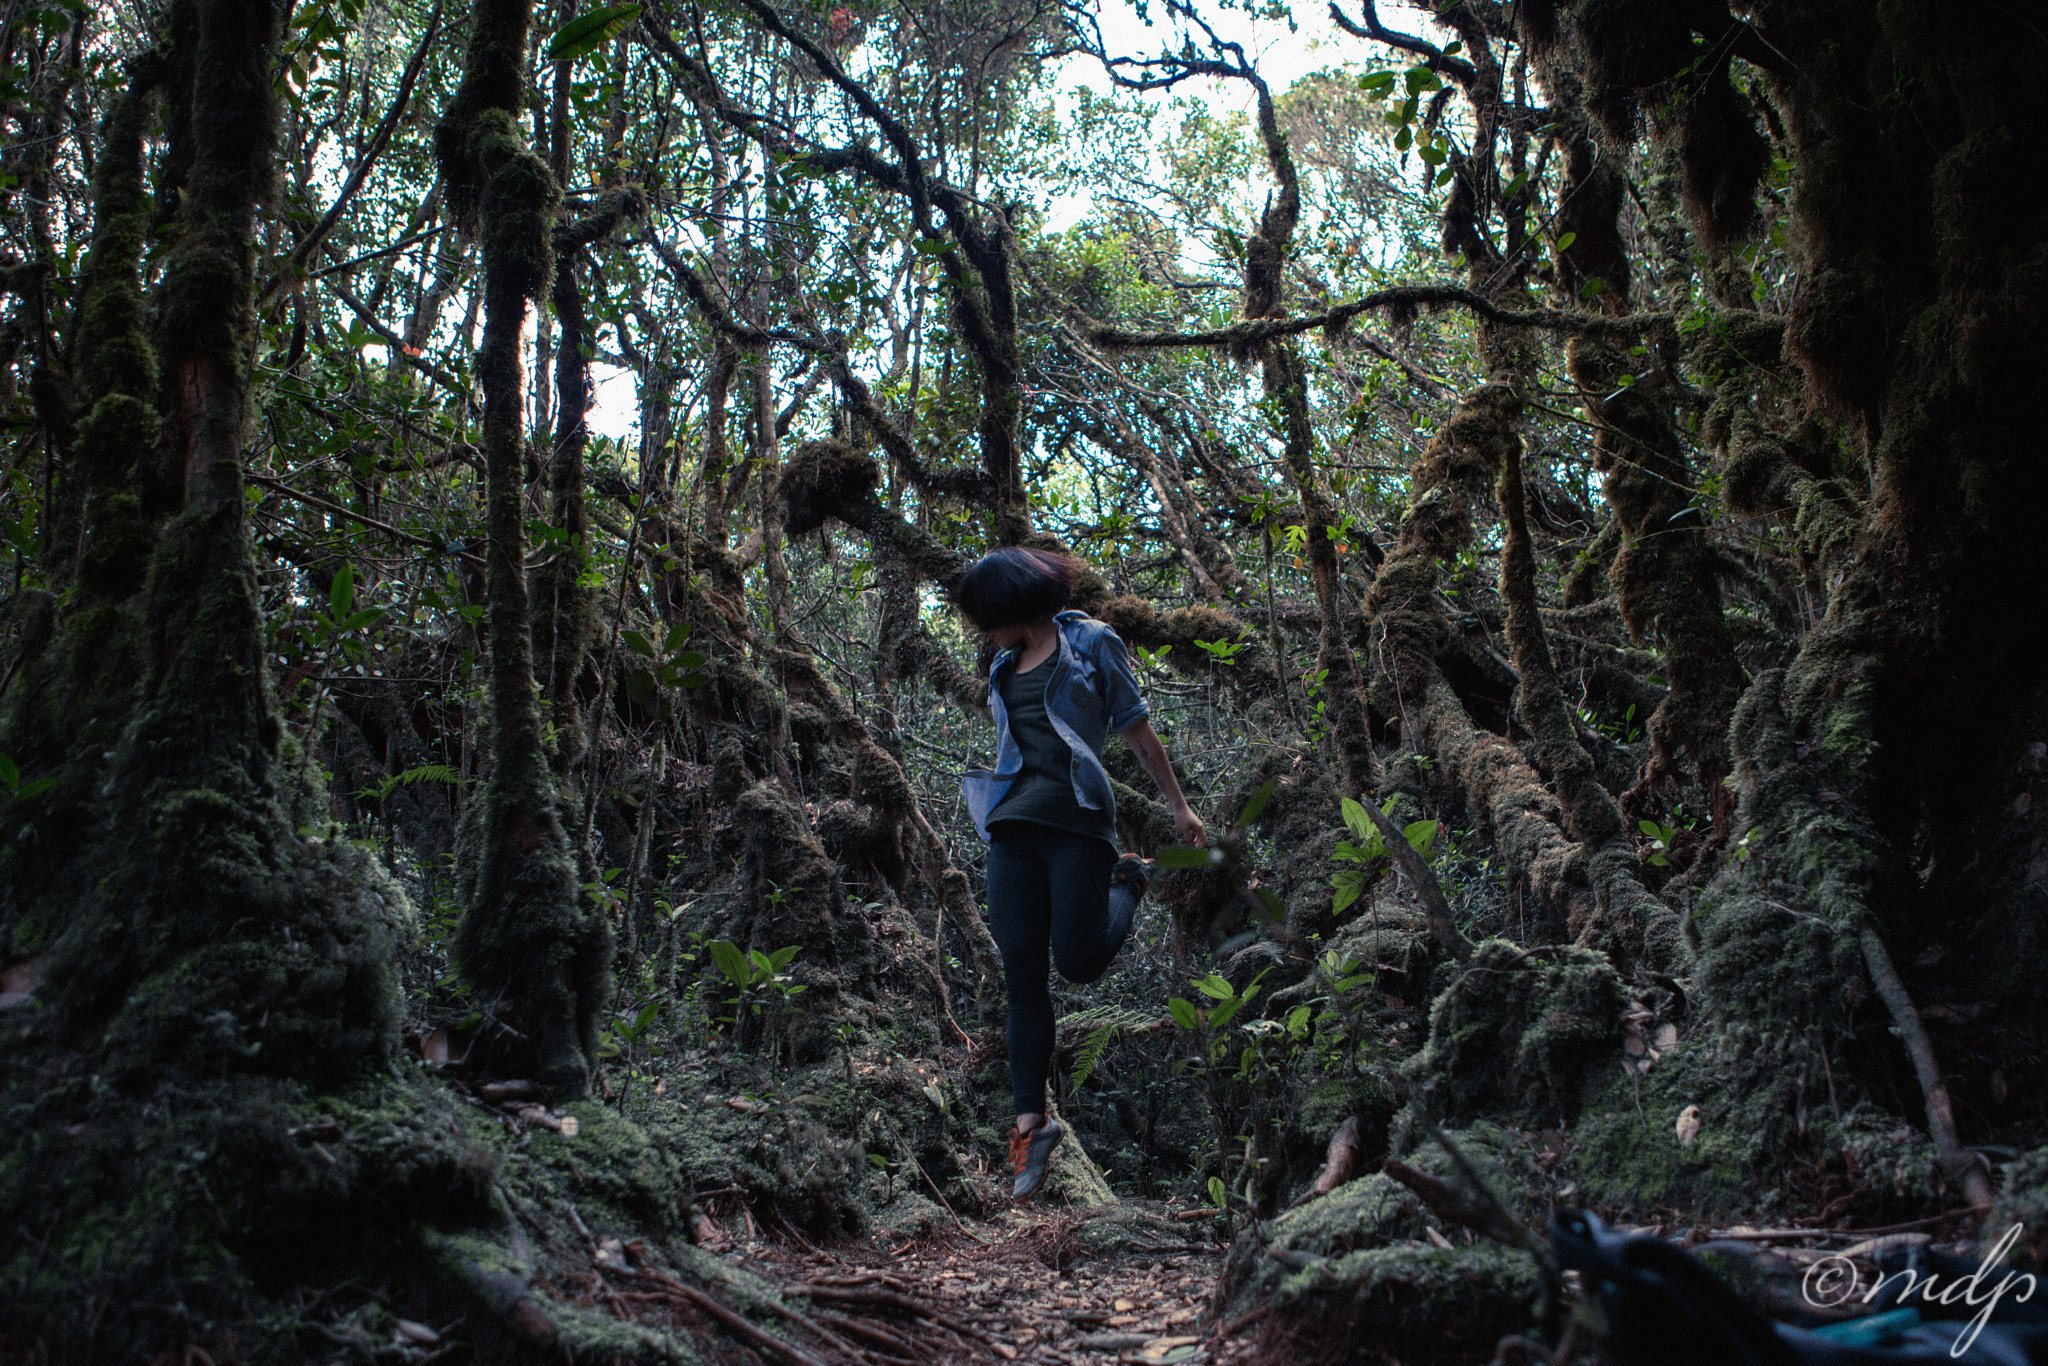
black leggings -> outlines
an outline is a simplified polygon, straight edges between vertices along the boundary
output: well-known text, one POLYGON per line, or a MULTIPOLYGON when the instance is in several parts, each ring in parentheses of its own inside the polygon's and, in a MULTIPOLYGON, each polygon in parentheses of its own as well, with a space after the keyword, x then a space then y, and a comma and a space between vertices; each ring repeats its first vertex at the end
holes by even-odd
POLYGON ((989 927, 1002 955, 1008 1001, 1007 1041, 1016 1114, 1044 1113, 1047 1079, 1054 1042, 1054 1020, 1049 988, 1049 956, 1064 978, 1077 983, 1093 982, 1104 973, 1131 932, 1137 902, 1128 888, 1109 886, 1117 854, 1107 841, 1025 822, 1009 821, 993 825, 988 868, 989 927))

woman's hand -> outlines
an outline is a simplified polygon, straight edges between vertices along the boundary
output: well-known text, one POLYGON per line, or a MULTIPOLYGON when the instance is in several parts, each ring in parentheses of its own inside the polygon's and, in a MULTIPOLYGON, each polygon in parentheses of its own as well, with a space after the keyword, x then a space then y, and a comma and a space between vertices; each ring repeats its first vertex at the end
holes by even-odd
POLYGON ((1198 847, 1207 847, 1204 821, 1183 801, 1174 810, 1174 818, 1177 830, 1182 840, 1187 844, 1198 847))

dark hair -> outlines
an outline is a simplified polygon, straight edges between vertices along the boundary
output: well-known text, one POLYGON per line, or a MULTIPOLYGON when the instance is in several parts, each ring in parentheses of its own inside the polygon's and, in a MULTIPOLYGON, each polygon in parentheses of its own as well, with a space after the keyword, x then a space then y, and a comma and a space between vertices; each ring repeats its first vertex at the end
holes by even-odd
POLYGON ((952 592, 951 602, 980 630, 1027 624, 1056 614, 1069 603, 1082 565, 1072 557, 1048 551, 1012 546, 993 551, 971 565, 952 592))

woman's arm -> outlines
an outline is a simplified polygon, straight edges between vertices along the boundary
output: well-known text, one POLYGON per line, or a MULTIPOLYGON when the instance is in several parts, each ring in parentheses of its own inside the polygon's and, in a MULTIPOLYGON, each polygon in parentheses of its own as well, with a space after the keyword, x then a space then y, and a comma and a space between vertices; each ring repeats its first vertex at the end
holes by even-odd
POLYGON ((1194 846, 1204 846, 1206 842, 1204 825, 1185 800, 1163 745, 1147 719, 1142 719, 1120 732, 1135 754, 1141 766, 1156 784, 1172 809, 1177 830, 1184 841, 1194 846))

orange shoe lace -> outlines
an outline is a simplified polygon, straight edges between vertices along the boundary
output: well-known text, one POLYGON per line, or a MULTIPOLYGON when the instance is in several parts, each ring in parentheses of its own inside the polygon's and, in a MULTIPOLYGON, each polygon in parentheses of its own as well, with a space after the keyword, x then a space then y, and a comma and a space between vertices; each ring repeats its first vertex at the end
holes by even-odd
POLYGON ((1031 1141, 1030 1135, 1024 1133, 1013 1127, 1009 1137, 1009 1154, 1014 1174, 1021 1175, 1024 1171, 1028 1161, 1031 1141))

